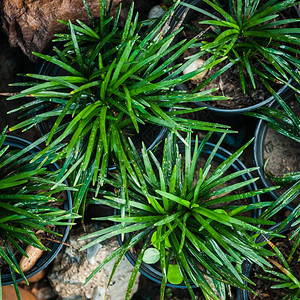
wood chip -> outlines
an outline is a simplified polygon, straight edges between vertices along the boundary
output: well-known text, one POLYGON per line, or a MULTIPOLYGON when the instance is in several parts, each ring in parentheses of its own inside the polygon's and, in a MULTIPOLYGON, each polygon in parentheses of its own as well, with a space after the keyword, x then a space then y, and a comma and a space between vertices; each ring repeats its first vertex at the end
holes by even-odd
POLYGON ((24 274, 26 272, 27 272, 32 269, 38 260, 42 255, 44 251, 38 248, 28 245, 25 251, 28 256, 28 257, 23 256, 20 261, 19 265, 24 274))

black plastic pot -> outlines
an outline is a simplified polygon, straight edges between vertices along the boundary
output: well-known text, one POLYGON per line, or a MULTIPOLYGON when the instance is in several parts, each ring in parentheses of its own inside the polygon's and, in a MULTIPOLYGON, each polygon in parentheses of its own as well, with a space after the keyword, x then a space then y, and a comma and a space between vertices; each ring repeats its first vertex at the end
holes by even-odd
MULTIPOLYGON (((234 117, 239 117, 243 118, 242 113, 253 111, 263 106, 269 105, 274 99, 273 95, 259 103, 247 107, 234 109, 224 109, 213 106, 208 103, 195 102, 196 106, 205 107, 213 114, 217 117, 221 117, 227 119, 234 117)), ((171 31, 177 24, 177 20, 180 20, 187 7, 180 5, 179 4, 174 13, 174 15, 177 17, 172 19, 171 26, 171 31)), ((279 94, 284 99, 288 98, 294 94, 294 91, 287 85, 285 85, 277 91, 278 96, 279 94)), ((203 5, 203 0, 185 0, 184 2, 191 4, 195 6, 199 6, 203 5)), ((179 84, 177 88, 184 91, 189 92, 189 90, 186 84, 179 84)), ((188 12, 183 22, 188 22, 190 18, 190 13, 188 12)), ((295 13, 298 17, 300 15, 299 11, 295 6, 295 13)), ((293 85, 293 80, 291 79, 287 82, 291 85, 293 85)))
MULTIPOLYGON (((139 271, 149 279, 157 283, 161 284, 162 280, 162 273, 151 265, 142 262, 141 266, 139 271)), ((228 158, 232 154, 225 149, 220 147, 214 157, 216 162, 221 162, 228 158)), ((201 156, 206 155, 208 156, 214 148, 215 144, 207 143, 201 153, 201 156)), ((236 160, 231 167, 232 170, 235 171, 246 169, 245 165, 239 160, 236 160)), ((129 251, 126 252, 126 256, 130 263, 134 266, 138 256, 134 253, 129 251)), ((167 283, 167 287, 180 288, 186 288, 185 284, 174 285, 174 284, 167 283)), ((247 186, 250 192, 257 189, 256 183, 252 183, 247 186)), ((248 180, 253 178, 250 173, 247 173, 242 176, 244 180, 248 180)), ((257 196, 251 198, 253 203, 260 202, 260 198, 258 194, 257 196)), ((260 213, 260 210, 255 210, 253 217, 258 217, 260 213)), ((117 238, 121 247, 123 244, 120 234, 117 238)), ((192 288, 196 288, 193 282, 190 281, 192 288)), ((182 149, 183 151, 183 146, 182 149)))
MULTIPOLYGON (((248 261, 245 261, 242 265, 243 274, 247 277, 249 277, 251 271, 252 265, 253 264, 248 261)), ((248 291, 246 290, 237 289, 237 300, 247 300, 248 298, 248 291)), ((290 224, 292 223, 292 222, 283 228, 282 228, 279 233, 283 234, 291 230, 292 228, 290 224)), ((266 241, 264 236, 260 236, 256 239, 256 243, 261 243, 266 241)), ((282 223, 279 223, 270 228, 271 231, 275 231, 281 224, 282 223)), ((244 283, 247 284, 247 282, 244 283)))
MULTIPOLYGON (((274 186, 270 179, 267 178, 264 171, 264 163, 265 165, 264 152, 265 138, 269 127, 268 126, 266 122, 261 119, 257 122, 257 126, 255 132, 255 137, 253 149, 254 161, 256 166, 259 167, 258 171, 260 178, 262 182, 265 187, 272 187, 274 186)), ((270 193, 274 199, 280 198, 281 194, 276 190, 272 190, 274 191, 270 191, 270 193)), ((280 108, 281 108, 280 104, 275 100, 268 106, 270 107, 279 109, 280 108)), ((286 207, 290 210, 293 210, 293 208, 289 206, 286 207)), ((289 99, 284 99, 287 100, 289 99)))
MULTIPOLYGON (((42 270, 46 268, 54 259, 62 248, 63 244, 66 240, 70 229, 70 225, 66 226, 62 226, 63 231, 63 235, 60 243, 55 242, 49 247, 52 251, 45 251, 41 257, 37 262, 33 268, 24 274, 27 279, 38 273, 42 270)), ((16 137, 8 135, 4 143, 5 147, 7 145, 16 149, 23 149, 32 144, 26 140, 16 137)), ((2 285, 8 285, 13 283, 11 276, 11 274, 2 274, 1 277, 2 285)), ((72 210, 72 200, 70 191, 66 191, 68 199, 64 204, 64 210, 72 210)), ((59 168, 55 163, 48 166, 49 170, 54 171, 58 170, 59 168)), ((28 152, 30 153, 36 153, 42 150, 37 147, 35 147, 28 152)), ((15 273, 16 278, 17 282, 24 280, 19 274, 15 273)), ((67 221, 70 223, 71 219, 67 221)), ((66 180, 64 183, 67 184, 66 180)))

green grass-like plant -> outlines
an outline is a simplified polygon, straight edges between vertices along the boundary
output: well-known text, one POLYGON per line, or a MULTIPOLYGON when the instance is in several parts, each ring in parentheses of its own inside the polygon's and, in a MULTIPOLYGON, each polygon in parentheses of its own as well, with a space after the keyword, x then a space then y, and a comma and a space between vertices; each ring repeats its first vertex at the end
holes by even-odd
POLYGON ((272 248, 276 254, 278 260, 274 260, 274 258, 268 258, 274 268, 265 268, 264 271, 268 274, 266 275, 257 273, 255 277, 271 281, 275 284, 271 286, 271 289, 276 289, 283 290, 284 295, 281 300, 296 300, 300 298, 300 287, 299 274, 293 274, 290 266, 290 262, 293 253, 290 254, 289 257, 285 257, 281 251, 272 242, 268 240, 268 243, 272 248))
MULTIPOLYGON (((29 284, 15 256, 15 250, 26 256, 24 245, 30 245, 45 251, 51 250, 44 246, 42 242, 36 237, 35 232, 39 230, 59 236, 62 234, 50 229, 54 226, 71 225, 70 220, 78 216, 73 213, 60 208, 57 205, 65 200, 59 198, 58 194, 71 189, 63 183, 59 184, 54 190, 53 188, 58 171, 48 170, 49 159, 45 156, 33 163, 28 163, 36 153, 29 153, 31 146, 24 147, 24 149, 13 149, 13 146, 3 146, 6 136, 4 130, 0 136, 0 188, 1 192, 0 197, 0 257, 2 261, 10 271, 17 294, 20 300, 19 293, 17 289, 16 273, 21 275, 25 282, 29 284)), ((52 154, 48 152, 50 159, 52 154)))
POLYGON ((199 85, 195 90, 198 90, 224 72, 229 69, 238 68, 240 83, 243 93, 248 93, 250 86, 255 89, 258 81, 260 81, 270 90, 269 82, 280 82, 286 84, 295 90, 299 90, 296 86, 289 83, 289 77, 299 84, 300 78, 298 70, 300 66, 299 53, 300 40, 299 17, 292 18, 289 14, 284 16, 284 11, 299 4, 299 1, 294 1, 286 0, 282 1, 274 0, 265 1, 255 0, 244 0, 219 1, 202 0, 213 11, 210 12, 203 8, 194 6, 183 2, 182 4, 206 16, 208 19, 198 23, 207 25, 207 31, 198 34, 199 41, 193 46, 199 46, 202 53, 210 53, 211 57, 207 60, 210 62, 220 57, 227 57, 228 63, 217 72, 199 85))
POLYGON ((249 290, 243 280, 250 281, 242 274, 241 265, 245 258, 262 266, 270 266, 265 257, 272 253, 254 243, 255 235, 251 237, 251 232, 273 234, 259 225, 275 224, 266 218, 257 219, 243 213, 268 206, 271 202, 257 203, 248 203, 247 199, 274 189, 274 188, 240 191, 258 179, 246 179, 241 176, 258 168, 253 168, 229 171, 231 167, 251 142, 249 142, 219 164, 216 168, 212 169, 211 163, 218 155, 218 150, 225 134, 205 157, 205 166, 196 165, 198 160, 206 151, 205 146, 211 135, 210 132, 201 143, 196 139, 193 145, 190 133, 179 148, 175 135, 171 133, 165 141, 161 158, 143 147, 141 157, 133 145, 126 152, 132 163, 127 169, 126 178, 117 171, 111 179, 105 181, 117 190, 105 195, 102 199, 94 198, 94 203, 105 205, 117 210, 117 215, 94 219, 114 221, 114 225, 83 237, 82 239, 93 238, 93 241, 85 245, 81 251, 110 238, 119 235, 126 238, 123 245, 108 256, 92 273, 87 279, 87 283, 106 263, 115 258, 116 260, 108 285, 111 281, 115 271, 125 253, 138 244, 140 249, 129 283, 125 299, 129 299, 134 281, 143 260, 147 262, 159 261, 162 274, 161 299, 163 299, 167 281, 179 284, 182 280, 190 292, 191 299, 196 299, 191 284, 199 286, 207 298, 218 299, 212 287, 215 282, 222 286, 228 284, 249 290), (236 202, 245 199, 245 203, 236 202))
MULTIPOLYGON (((258 110, 254 112, 244 113, 247 115, 256 117, 265 121, 270 128, 300 144, 300 118, 293 110, 280 96, 275 93, 273 93, 276 100, 280 105, 282 109, 280 109, 269 107, 263 107, 258 110)), ((280 185, 284 185, 294 183, 300 180, 300 172, 295 172, 284 174, 284 176, 280 177, 273 176, 273 175, 266 171, 267 163, 266 161, 265 170, 266 176, 275 183, 280 185)), ((295 99, 300 106, 300 100, 299 96, 295 93, 295 99)))
MULTIPOLYGON (((300 143, 300 117, 296 115, 293 109, 289 106, 288 101, 284 101, 280 96, 273 92, 274 99, 280 104, 281 109, 277 108, 269 107, 263 107, 259 109, 254 112, 245 113, 245 115, 249 115, 261 119, 265 121, 269 127, 281 134, 299 143, 300 143)), ((295 99, 300 106, 300 100, 299 96, 295 93, 295 99)))
MULTIPOLYGON (((14 126, 10 130, 22 128, 26 130, 39 123, 54 118, 46 143, 47 146, 35 159, 62 143, 67 143, 53 160, 66 159, 58 179, 58 183, 69 177, 72 184, 78 187, 78 191, 74 196, 74 210, 78 211, 81 204, 85 203, 89 184, 97 185, 96 194, 104 182, 109 165, 114 163, 123 169, 129 163, 124 152, 127 142, 127 135, 138 133, 142 125, 149 123, 167 128, 180 137, 179 131, 189 132, 192 128, 210 131, 226 131, 226 126, 183 118, 179 115, 203 109, 202 108, 192 109, 185 104, 194 101, 204 101, 225 98, 209 96, 211 91, 188 94, 174 89, 174 87, 221 60, 216 61, 200 70, 195 71, 190 74, 177 76, 184 67, 180 65, 171 65, 194 41, 181 41, 173 45, 172 42, 179 29, 165 37, 169 19, 178 3, 174 5, 158 20, 139 22, 138 15, 133 14, 134 5, 130 8, 124 26, 118 26, 119 11, 115 19, 113 20, 106 0, 100 0, 100 22, 93 19, 86 3, 87 12, 91 18, 91 25, 89 26, 79 21, 75 24, 64 22, 68 27, 69 33, 57 35, 57 40, 64 45, 60 48, 54 47, 55 52, 54 56, 35 53, 37 57, 58 67, 66 73, 57 75, 27 74, 26 77, 35 80, 30 82, 14 84, 14 86, 25 86, 25 90, 7 99, 11 100, 24 98, 27 102, 14 111, 25 111, 26 120, 14 126), (174 53, 168 60, 161 60, 170 53, 174 53)), ((194 61, 196 57, 190 59, 188 63, 194 61)))
MULTIPOLYGON (((281 109, 277 108, 269 107, 263 107, 254 112, 245 113, 245 115, 256 117, 265 121, 268 126, 269 127, 274 130, 290 139, 291 139, 300 144, 300 119, 289 105, 288 102, 286 102, 278 95, 274 92, 272 92, 275 99, 280 105, 281 109)), ((264 167, 264 171, 267 177, 273 182, 278 185, 284 186, 285 185, 292 185, 285 194, 276 200, 272 206, 272 211, 275 212, 273 208, 278 205, 278 211, 295 199, 300 193, 300 171, 295 172, 287 173, 282 176, 275 176, 269 172, 267 170, 268 161, 267 160, 264 167)), ((295 93, 295 99, 300 106, 300 100, 299 96, 295 93)), ((297 210, 295 210, 289 218, 291 219, 292 216, 298 216, 297 210)))
MULTIPOLYGON (((278 109, 270 107, 263 107, 257 111, 247 114, 261 119, 265 121, 269 127, 281 134, 295 141, 300 145, 300 117, 296 115, 292 108, 279 96, 273 93, 276 100, 280 105, 282 109, 278 109)), ((266 176, 271 180, 277 184, 282 185, 290 184, 300 180, 300 172, 294 172, 285 174, 281 177, 274 176, 265 170, 266 176)), ((295 99, 300 106, 300 99, 298 95, 295 95, 295 99)), ((265 169, 266 169, 268 161, 266 162, 265 169)))
MULTIPOLYGON (((278 95, 274 92, 272 92, 275 99, 280 105, 281 109, 272 107, 262 107, 256 111, 245 113, 245 115, 256 117, 265 121, 270 128, 300 144, 300 118, 290 106, 288 101, 286 102, 278 95)), ((266 161, 264 168, 264 172, 267 178, 268 178, 274 183, 279 186, 289 186, 285 192, 273 202, 271 206, 265 210, 261 216, 269 218, 278 213, 288 205, 300 195, 300 171, 287 173, 282 176, 275 176, 267 171, 268 161, 266 161)), ((298 218, 300 214, 299 209, 300 209, 300 205, 296 203, 296 205, 289 215, 282 223, 279 229, 283 228, 288 223, 293 221, 294 218, 298 218)), ((300 106, 300 97, 295 93, 295 99, 300 106)), ((294 245, 298 245, 300 242, 300 235, 298 235, 294 245)), ((295 231, 296 236, 300 231, 300 225, 295 231)), ((299 219, 292 224, 295 226, 299 224, 299 219)))

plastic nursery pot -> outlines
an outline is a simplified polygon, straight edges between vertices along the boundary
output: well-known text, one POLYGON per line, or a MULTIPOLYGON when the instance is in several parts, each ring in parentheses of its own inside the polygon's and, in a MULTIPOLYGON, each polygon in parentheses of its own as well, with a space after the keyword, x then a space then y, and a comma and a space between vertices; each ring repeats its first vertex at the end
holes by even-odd
MULTIPOLYGON (((195 102, 196 106, 205 107, 214 115, 219 118, 229 119, 233 117, 241 119, 240 121, 243 122, 243 116, 241 116, 242 113, 253 111, 261 107, 269 104, 273 101, 275 97, 271 96, 265 99, 258 103, 245 107, 233 109, 227 109, 221 108, 211 105, 208 103, 199 102, 195 102)), ((178 20, 182 20, 181 19, 187 8, 187 7, 179 4, 174 13, 175 19, 174 17, 170 25, 170 32, 173 30, 171 29, 177 26, 178 20)), ((276 93, 283 98, 288 98, 294 93, 292 89, 287 85, 283 85, 276 93)), ((205 5, 205 3, 201 0, 186 0, 182 1, 198 7, 205 5)), ((183 24, 188 23, 191 19, 193 10, 189 9, 184 19, 183 24)), ((186 83, 178 84, 177 88, 184 91, 188 92, 190 91, 186 83)), ((298 9, 295 6, 295 16, 299 17, 300 14, 298 9)), ((289 78, 288 84, 293 86, 293 80, 289 78)))
MULTIPOLYGON (((248 261, 245 261, 242 265, 242 269, 245 276, 248 277, 249 277, 251 271, 252 265, 253 264, 248 261)), ((246 290, 237 289, 237 300, 248 300, 248 291, 246 290)), ((283 228, 282 228, 279 233, 283 234, 287 232, 292 228, 290 224, 292 223, 292 222, 283 228)), ((257 243, 261 243, 265 241, 265 237, 263 236, 258 236, 258 237, 256 240, 257 243)), ((275 231, 280 225, 282 223, 278 223, 270 228, 271 231, 275 231)), ((246 281, 245 284, 247 285, 246 281)))
MULTIPOLYGON (((42 270, 46 268, 54 259, 57 256, 68 236, 70 228, 70 225, 66 226, 61 226, 62 230, 63 230, 61 239, 60 243, 54 241, 50 247, 51 251, 45 251, 41 257, 36 263, 33 268, 24 274, 27 279, 38 273, 42 270)), ((16 137, 7 135, 6 139, 3 144, 3 145, 12 147, 18 149, 23 149, 31 144, 29 141, 16 137)), ((64 210, 72 210, 72 200, 70 191, 66 191, 67 195, 67 199, 64 205, 64 210)), ((13 283, 12 279, 10 274, 2 274, 1 277, 2 285, 9 285, 13 283)), ((48 166, 49 170, 54 171, 60 169, 55 163, 48 166)), ((40 147, 35 147, 29 151, 30 154, 35 153, 41 151, 40 147)), ((24 280, 19 274, 15 273, 16 278, 17 282, 24 280)), ((71 219, 67 220, 70 224, 71 219)), ((66 180, 64 183, 67 184, 66 180)))
MULTIPOLYGON (((132 140, 136 147, 140 148, 143 141, 148 150, 153 150, 159 143, 159 142, 163 140, 167 133, 167 128, 148 123, 139 126, 140 132, 138 133, 135 132, 134 136, 131 136, 132 140)), ((47 61, 44 61, 41 66, 39 70, 39 74, 52 76, 61 75, 67 75, 66 71, 62 70, 61 68, 54 64, 47 61)), ((36 125, 39 133, 43 136, 51 131, 52 125, 51 119, 47 122, 41 122, 36 125)), ((109 169, 115 169, 112 165, 109 169)), ((49 55, 53 54, 53 50, 49 55)))
MULTIPOLYGON (((264 171, 264 165, 266 161, 264 157, 264 151, 266 147, 265 142, 267 134, 269 128, 266 122, 261 119, 257 122, 257 126, 255 132, 255 137, 253 149, 254 161, 256 166, 259 167, 258 171, 260 178, 262 182, 265 187, 270 187, 274 186, 270 179, 267 178, 264 171)), ((281 194, 276 190, 272 190, 274 191, 270 191, 270 193, 274 199, 277 199, 281 194)), ((277 109, 281 107, 279 103, 275 100, 268 106, 273 108, 277 108, 277 109)), ((289 206, 286 207, 290 210, 293 210, 293 208, 289 206)), ((285 100, 292 100, 289 98, 285 98, 285 100)))
MULTIPOLYGON (((141 273, 149 279, 161 285, 162 279, 162 273, 151 265, 142 262, 141 266, 139 270, 141 273)), ((220 147, 214 157, 215 161, 220 163, 227 159, 232 154, 224 148, 220 147)), ((211 143, 206 143, 202 151, 200 156, 209 156, 213 149, 215 145, 211 143)), ((235 172, 237 171, 246 169, 245 165, 239 160, 236 160, 233 165, 229 168, 235 172)), ((127 251, 126 256, 130 263, 134 266, 137 260, 137 256, 135 252, 127 251)), ((178 288, 186 288, 186 285, 184 283, 176 285, 167 283, 167 287, 178 288)), ((247 180, 254 179, 250 173, 246 173, 242 176, 245 181, 247 180)), ((254 182, 247 186, 250 192, 258 188, 254 182)), ((259 195, 252 197, 251 201, 254 203, 260 202, 260 198, 259 195)), ((253 217, 258 217, 261 212, 258 210, 253 210, 253 217)), ((117 238, 120 246, 124 245, 120 234, 117 238)), ((192 288, 198 287, 191 281, 190 281, 192 288)), ((184 149, 183 146, 180 151, 184 149)), ((126 240, 126 234, 125 237, 126 240)))

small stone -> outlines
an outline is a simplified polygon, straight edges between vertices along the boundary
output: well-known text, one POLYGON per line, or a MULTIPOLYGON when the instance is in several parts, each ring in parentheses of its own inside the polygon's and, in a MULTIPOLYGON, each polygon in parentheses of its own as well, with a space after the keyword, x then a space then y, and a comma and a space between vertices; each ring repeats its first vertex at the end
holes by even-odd
MULTIPOLYGON (((203 65, 206 62, 202 59, 198 58, 186 68, 183 70, 183 74, 185 75, 196 70, 200 69, 203 65)), ((203 79, 203 78, 206 74, 208 70, 206 70, 196 75, 189 80, 199 80, 203 79)))
POLYGON ((150 9, 150 10, 148 14, 148 18, 150 19, 154 18, 158 18, 162 15, 163 15, 165 11, 164 10, 160 5, 156 5, 154 6, 150 9))
POLYGON ((78 257, 77 250, 72 247, 67 247, 64 254, 64 260, 70 264, 75 263, 73 262, 80 263, 80 259, 81 259, 79 255, 78 257))
POLYGON ((95 265, 95 257, 101 248, 102 246, 99 244, 95 244, 95 245, 87 249, 87 259, 89 263, 93 265, 94 263, 95 265))
POLYGON ((38 300, 49 300, 56 299, 57 297, 57 295, 50 286, 49 287, 43 288, 36 291, 36 296, 38 300))
POLYGON ((105 290, 104 288, 100 288, 99 286, 95 288, 93 294, 92 299, 95 300, 102 300, 104 298, 105 290))
POLYGON ((82 299, 81 295, 73 295, 69 297, 64 298, 66 297, 62 297, 61 300, 82 300, 82 299))
POLYGON ((27 255, 27 257, 25 256, 22 257, 19 263, 20 268, 23 272, 23 273, 27 272, 32 269, 35 265, 36 263, 43 254, 44 252, 44 250, 37 248, 31 245, 28 245, 25 251, 27 255))

